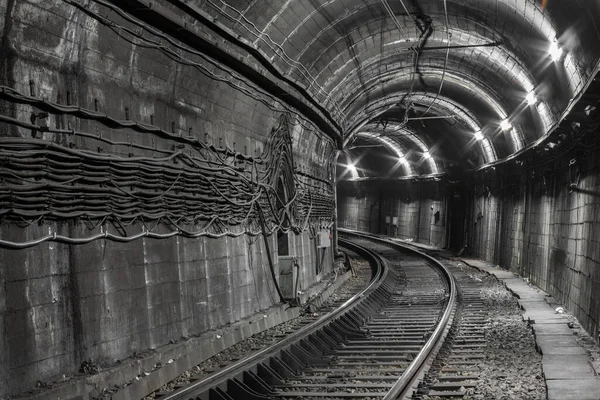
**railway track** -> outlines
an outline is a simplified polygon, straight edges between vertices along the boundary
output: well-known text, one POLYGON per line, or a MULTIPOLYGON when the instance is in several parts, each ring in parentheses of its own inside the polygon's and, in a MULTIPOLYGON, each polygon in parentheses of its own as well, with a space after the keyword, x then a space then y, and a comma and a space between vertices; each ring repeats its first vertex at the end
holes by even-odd
POLYGON ((372 262, 372 278, 368 286, 334 310, 301 328, 272 346, 255 353, 205 377, 180 387, 171 392, 155 394, 156 399, 195 399, 210 400, 233 399, 337 399, 341 398, 368 399, 394 399, 404 397, 412 393, 415 382, 426 366, 432 363, 432 353, 441 347, 442 338, 449 332, 449 325, 455 308, 456 286, 447 268, 432 258, 415 250, 384 242, 376 243, 372 239, 359 239, 355 236, 353 241, 341 240, 340 244, 372 262))
POLYGON ((481 295, 481 280, 453 264, 449 263, 445 266, 451 271, 457 283, 459 300, 451 329, 444 342, 441 349, 428 372, 413 397, 415 399, 430 398, 459 398, 465 396, 471 390, 477 386, 479 379, 479 365, 486 357, 484 352, 487 342, 485 335, 485 329, 488 323, 488 309, 481 295))

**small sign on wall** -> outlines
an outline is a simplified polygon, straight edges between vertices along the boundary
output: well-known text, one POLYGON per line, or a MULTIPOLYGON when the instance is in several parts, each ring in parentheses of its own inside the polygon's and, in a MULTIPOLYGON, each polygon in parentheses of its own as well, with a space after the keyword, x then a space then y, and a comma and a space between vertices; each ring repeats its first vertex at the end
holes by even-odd
POLYGON ((327 248, 331 246, 331 236, 329 231, 327 230, 322 230, 317 233, 318 240, 318 247, 321 248, 327 248))
POLYGON ((398 217, 393 217, 392 220, 392 225, 397 226, 398 224, 398 217))
POLYGON ((385 222, 386 224, 390 224, 391 220, 391 217, 390 216, 386 216, 385 218, 385 222))

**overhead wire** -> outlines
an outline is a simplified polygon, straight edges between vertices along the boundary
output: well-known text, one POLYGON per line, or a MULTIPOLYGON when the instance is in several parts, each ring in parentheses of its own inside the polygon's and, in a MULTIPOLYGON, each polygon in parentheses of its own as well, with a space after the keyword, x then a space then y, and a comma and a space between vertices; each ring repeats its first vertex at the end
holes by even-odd
MULTIPOLYGON (((402 103, 404 99, 408 98, 412 95, 416 81, 416 77, 419 72, 419 61, 421 50, 425 45, 431 29, 431 23, 426 23, 424 27, 419 24, 416 18, 414 18, 402 0, 399 1, 407 14, 407 16, 413 20, 417 28, 420 32, 416 45, 410 46, 410 49, 413 53, 413 68, 411 71, 411 81, 408 93, 403 98, 402 103)), ((387 0, 381 0, 382 3, 398 29, 408 42, 410 38, 401 26, 393 10, 387 0)), ((412 106, 409 103, 404 116, 403 126, 408 123, 408 113, 412 106)))
POLYGON ((446 51, 443 69, 442 71, 442 75, 439 87, 437 93, 435 97, 426 110, 421 116, 422 117, 426 115, 429 111, 438 98, 441 93, 443 86, 449 57, 450 45, 450 38, 449 23, 447 7, 447 0, 443 0, 445 18, 446 32, 447 40, 446 47, 446 51))
MULTIPOLYGON (((167 238, 173 235, 214 237, 264 234, 265 229, 259 229, 256 222, 258 209, 267 208, 267 235, 279 230, 300 232, 306 228, 307 223, 330 224, 333 212, 332 189, 321 180, 308 185, 296 177, 292 167, 289 119, 284 117, 260 157, 252 159, 253 170, 260 172, 254 177, 245 170, 206 167, 208 163, 193 159, 180 151, 161 157, 105 155, 66 147, 40 139, 14 138, 0 138, 0 155, 4 165, 0 172, 0 218, 27 224, 48 220, 76 219, 90 221, 93 228, 110 221, 117 229, 140 221, 144 229, 139 234, 117 238, 107 232, 83 238, 70 238, 54 234, 23 243, 0 241, 0 246, 15 248, 29 247, 49 240, 77 244, 101 238, 120 241, 136 240, 142 237, 167 238), (293 189, 289 199, 280 199, 272 186, 275 179, 282 175, 293 189), (156 234, 146 230, 148 221, 155 221, 155 228, 161 223, 177 228, 168 234, 156 234), (201 220, 206 224, 199 230, 188 229, 179 223, 196 225, 201 220)), ((6 117, 2 119, 24 128, 39 130, 44 127, 6 117)), ((304 174, 303 179, 309 179, 310 174, 304 174)))
POLYGON ((409 17, 410 18, 414 20, 414 19, 406 6, 403 0, 399 0, 404 9, 406 13, 409 17))
POLYGON ((399 31, 405 38, 408 42, 410 40, 410 36, 406 33, 400 24, 393 10, 389 4, 387 0, 381 0, 381 1, 389 15, 399 31))
MULTIPOLYGON (((325 100, 332 102, 336 111, 340 114, 342 118, 346 118, 345 112, 340 107, 338 103, 330 98, 330 94, 325 91, 325 90, 317 81, 303 64, 295 60, 290 56, 286 52, 282 45, 273 40, 269 34, 263 31, 259 30, 257 26, 244 15, 241 11, 222 0, 219 0, 225 7, 231 9, 239 15, 242 20, 253 28, 254 32, 250 29, 245 24, 241 24, 249 33, 257 38, 276 54, 280 55, 283 61, 291 67, 299 71, 301 75, 311 82, 309 88, 314 85, 317 89, 317 93, 325 96, 325 100), (263 39, 266 38, 270 41, 270 43, 263 39)), ((214 3, 210 0, 207 2, 212 5, 214 9, 222 15, 236 22, 240 21, 224 12, 214 3)))
POLYGON ((176 62, 194 67, 211 79, 229 84, 237 90, 261 102, 274 112, 286 110, 269 136, 260 155, 250 156, 227 146, 219 147, 200 140, 190 132, 187 136, 131 120, 120 120, 100 112, 76 105, 66 105, 23 94, 11 87, 0 86, 0 99, 24 107, 19 116, 32 112, 30 122, 0 113, 0 122, 13 126, 20 137, 0 137, 0 220, 24 226, 68 221, 79 222, 92 231, 101 231, 82 237, 71 237, 55 232, 29 241, 17 242, 0 239, 0 247, 25 248, 49 241, 76 244, 88 243, 99 239, 126 242, 146 237, 164 239, 176 236, 211 238, 268 235, 278 231, 299 233, 313 226, 331 226, 334 206, 331 171, 301 171, 294 167, 291 132, 297 126, 319 136, 323 146, 332 148, 334 144, 309 122, 267 93, 258 93, 260 89, 195 50, 185 47, 153 28, 136 20, 121 10, 101 0, 94 0, 140 28, 134 29, 121 25, 73 0, 64 0, 105 25, 121 38, 134 45, 160 51, 176 62), (98 123, 95 134, 78 128, 82 121, 98 123), (275 186, 281 178, 287 187, 285 198, 280 198, 275 186), (59 128, 59 119, 66 115, 76 118, 69 121, 69 129, 59 128), (129 235, 125 227, 140 226, 141 232, 129 235), (151 135, 152 146, 135 141, 151 135), (211 71, 204 63, 228 75, 230 79, 211 71), (203 63, 184 57, 184 52, 199 57, 203 63), (95 151, 89 140, 104 144, 95 151), (50 126, 51 118, 56 118, 56 129, 50 126), (107 128, 112 130, 110 135, 102 135, 107 128), (111 225, 119 233, 108 232, 111 225), (126 134, 127 140, 114 138, 126 134), (31 131, 31 138, 24 137, 27 131, 31 131))

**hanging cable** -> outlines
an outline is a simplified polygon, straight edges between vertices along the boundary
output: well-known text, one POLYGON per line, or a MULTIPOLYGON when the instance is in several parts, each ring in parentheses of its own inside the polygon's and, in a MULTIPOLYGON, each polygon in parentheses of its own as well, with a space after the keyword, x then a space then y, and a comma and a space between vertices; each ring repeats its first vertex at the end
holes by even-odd
MULTIPOLYGON (((336 101, 331 100, 331 97, 312 75, 308 69, 301 63, 295 60, 290 56, 288 55, 283 46, 273 40, 266 32, 259 30, 253 22, 246 18, 244 14, 236 8, 221 0, 219 0, 225 8, 229 8, 238 14, 243 21, 254 29, 254 32, 244 24, 239 24, 253 36, 260 40, 274 53, 280 55, 282 60, 289 66, 296 69, 302 76, 310 82, 309 88, 315 86, 317 90, 317 94, 324 96, 326 101, 331 101, 335 109, 342 118, 347 118, 345 113, 336 101), (267 38, 269 42, 263 39, 267 38)), ((207 2, 212 5, 217 12, 235 22, 240 22, 228 14, 210 0, 207 2)))
POLYGON ((259 220, 261 225, 262 231, 262 235, 266 250, 269 266, 273 283, 279 296, 281 302, 285 302, 285 300, 278 283, 275 271, 274 264, 270 248, 268 237, 269 236, 266 227, 266 223, 262 209, 258 206, 258 210, 259 220))
POLYGON ((447 6, 447 0, 443 0, 445 18, 446 30, 447 41, 446 46, 446 51, 443 69, 442 71, 442 75, 439 87, 437 93, 435 97, 429 105, 425 112, 420 116, 424 117, 429 111, 438 98, 441 93, 443 87, 447 66, 449 56, 450 46, 450 36, 448 15, 447 6))
POLYGON ((407 43, 410 39, 409 35, 406 33, 400 24, 394 12, 389 4, 387 0, 381 0, 381 1, 384 6, 384 7, 392 19, 392 20, 401 34, 406 38, 407 43))

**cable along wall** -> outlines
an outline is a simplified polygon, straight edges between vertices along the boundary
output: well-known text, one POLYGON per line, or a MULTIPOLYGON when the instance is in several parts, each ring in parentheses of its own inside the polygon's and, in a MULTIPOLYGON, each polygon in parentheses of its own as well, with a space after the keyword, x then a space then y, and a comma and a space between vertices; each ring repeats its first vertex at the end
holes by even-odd
MULTIPOLYGON (((0 246, 26 248, 47 240, 53 240, 76 244, 102 237, 120 241, 132 240, 140 236, 165 237, 180 235, 191 237, 207 236, 212 237, 248 235, 255 236, 262 233, 263 223, 267 234, 279 230, 301 232, 316 225, 331 226, 334 205, 332 183, 306 173, 295 174, 294 167, 289 115, 283 114, 274 128, 261 155, 256 157, 196 141, 195 146, 176 144, 163 157, 123 156, 76 149, 68 141, 76 132, 62 132, 67 145, 34 138, 0 138, 0 155, 2 162, 0 189, 0 221, 25 226, 47 220, 76 221, 92 229, 102 225, 106 230, 99 235, 87 237, 66 237, 53 234, 32 241, 19 243, 0 240, 0 246), (276 187, 280 179, 286 188, 287 199, 279 198, 276 187), (141 230, 139 234, 128 237, 126 227, 137 223, 141 230), (168 232, 156 230, 158 225, 168 228, 168 232)), ((24 124, 33 130, 47 130, 37 125, 24 124)))
MULTIPOLYGON (((84 359, 117 367, 124 373, 105 388, 134 379, 137 372, 124 361, 133 355, 214 330, 278 304, 262 233, 275 231, 285 219, 285 230, 303 233, 289 236, 290 252, 303 267, 298 291, 328 277, 332 269, 330 249, 321 276, 308 267, 317 256, 310 240, 318 226, 332 224, 333 194, 330 157, 334 143, 304 117, 245 78, 159 30, 95 2, 59 2, 15 2, 0 16, 0 41, 7 57, 0 60, 5 74, 0 74, 0 299, 0 328, 4 333, 0 347, 0 397, 16 394, 58 377, 78 372, 84 359), (285 184, 287 201, 277 205, 277 181, 285 184), (71 4, 89 5, 84 10, 71 4)), ((276 262, 275 234, 267 238, 276 262)))

